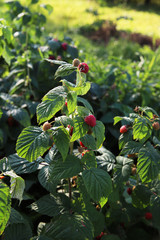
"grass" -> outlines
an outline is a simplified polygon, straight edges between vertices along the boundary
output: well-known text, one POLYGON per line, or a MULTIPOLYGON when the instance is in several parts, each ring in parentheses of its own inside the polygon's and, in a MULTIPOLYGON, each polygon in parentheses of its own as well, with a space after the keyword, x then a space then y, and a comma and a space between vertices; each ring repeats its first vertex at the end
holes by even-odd
POLYGON ((97 19, 102 19, 111 20, 117 24, 117 30, 124 30, 132 32, 137 32, 149 35, 157 38, 160 37, 160 15, 152 11, 148 11, 138 10, 132 8, 128 8, 119 6, 103 7, 99 6, 95 1, 91 0, 73 0, 75 1, 67 0, 46 0, 45 3, 53 6, 54 10, 52 14, 48 16, 48 20, 47 31, 52 32, 57 31, 57 29, 63 30, 65 34, 70 28, 72 29, 76 29, 81 26, 87 24, 91 24, 97 19), (97 10, 99 15, 95 17, 95 15, 86 11, 88 9, 97 10), (116 20, 121 16, 129 18, 125 19, 116 20))

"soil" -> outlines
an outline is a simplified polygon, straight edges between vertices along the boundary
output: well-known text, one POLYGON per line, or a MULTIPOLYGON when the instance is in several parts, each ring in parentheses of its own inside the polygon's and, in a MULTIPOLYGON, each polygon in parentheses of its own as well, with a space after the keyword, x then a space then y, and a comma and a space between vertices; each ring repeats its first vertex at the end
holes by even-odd
POLYGON ((89 38, 94 41, 104 41, 107 45, 111 37, 127 39, 127 40, 138 43, 139 44, 142 46, 147 45, 154 49, 158 48, 160 45, 160 39, 153 40, 153 38, 147 35, 145 35, 138 33, 129 33, 125 31, 121 31, 117 30, 116 26, 117 25, 112 22, 107 20, 96 30, 89 31, 89 35, 87 31, 83 31, 83 34, 89 38))

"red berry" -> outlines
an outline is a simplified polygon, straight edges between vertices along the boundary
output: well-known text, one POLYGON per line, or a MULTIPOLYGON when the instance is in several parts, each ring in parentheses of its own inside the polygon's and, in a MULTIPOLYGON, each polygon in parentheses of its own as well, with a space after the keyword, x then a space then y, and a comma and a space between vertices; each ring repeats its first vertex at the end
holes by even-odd
POLYGON ((51 55, 49 55, 49 59, 51 60, 55 60, 55 56, 51 55))
POLYGON ((152 125, 152 126, 155 130, 159 130, 160 128, 159 122, 154 122, 152 125))
POLYGON ((67 108, 67 102, 66 100, 65 105, 67 108))
POLYGON ((78 69, 81 71, 79 72, 88 73, 89 69, 89 66, 85 63, 83 62, 78 65, 78 69))
POLYGON ((1 179, 5 178, 5 176, 0 176, 0 180, 1 179))
POLYGON ((145 219, 149 220, 152 219, 152 213, 148 212, 146 212, 145 215, 145 219))
POLYGON ((130 196, 132 193, 132 188, 127 188, 127 192, 130 196))
POLYGON ((73 127, 71 127, 70 132, 70 136, 72 136, 73 132, 73 127))
POLYGON ((96 240, 100 240, 104 234, 104 232, 100 232, 102 233, 100 235, 96 237, 96 240))
POLYGON ((85 148, 85 146, 81 141, 79 142, 81 147, 85 148))
POLYGON ((126 125, 123 125, 120 129, 120 133, 124 133, 128 131, 128 129, 126 125))
POLYGON ((67 48, 68 44, 64 42, 64 43, 61 44, 62 49, 65 51, 67 50, 67 48))
POLYGON ((90 115, 86 117, 85 118, 84 120, 87 124, 88 125, 92 127, 96 126, 96 119, 94 115, 90 115))
POLYGON ((46 131, 51 128, 51 124, 49 122, 45 122, 42 127, 42 130, 45 131, 46 131))

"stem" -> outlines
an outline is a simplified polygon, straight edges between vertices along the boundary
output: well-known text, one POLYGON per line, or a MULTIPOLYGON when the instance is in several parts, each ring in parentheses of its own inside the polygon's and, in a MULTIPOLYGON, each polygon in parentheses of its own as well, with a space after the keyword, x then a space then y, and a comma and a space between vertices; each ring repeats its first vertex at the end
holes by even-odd
POLYGON ((69 195, 70 201, 72 199, 72 195, 71 182, 70 178, 68 178, 69 188, 69 195))
MULTIPOLYGON (((69 190, 69 195, 70 201, 72 198, 72 193, 71 180, 72 179, 68 178, 69 190)), ((70 145, 70 154, 74 153, 73 152, 73 148, 74 142, 71 142, 70 145)))

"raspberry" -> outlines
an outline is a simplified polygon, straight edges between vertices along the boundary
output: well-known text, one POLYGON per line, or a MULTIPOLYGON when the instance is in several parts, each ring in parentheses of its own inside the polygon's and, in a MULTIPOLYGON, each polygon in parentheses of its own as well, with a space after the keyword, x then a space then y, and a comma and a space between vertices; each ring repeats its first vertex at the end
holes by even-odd
POLYGON ((127 192, 130 196, 132 193, 132 188, 127 188, 127 192))
POLYGON ((159 130, 160 128, 159 122, 154 122, 152 125, 152 126, 155 130, 159 130))
POLYGON ((51 55, 49 55, 49 59, 51 60, 55 60, 55 56, 51 55))
POLYGON ((149 220, 152 219, 152 213, 148 212, 146 212, 145 215, 145 219, 149 220))
POLYGON ((81 141, 79 142, 81 147, 85 148, 85 146, 81 141))
POLYGON ((84 154, 87 154, 85 153, 90 151, 88 150, 84 150, 86 151, 82 152, 82 156, 83 158, 84 154))
POLYGON ((67 48, 68 44, 64 42, 64 43, 61 44, 62 49, 65 51, 67 50, 67 48))
POLYGON ((66 100, 65 105, 67 108, 67 102, 66 100))
POLYGON ((70 132, 70 136, 74 135, 73 134, 73 127, 71 127, 70 132))
POLYGON ((74 59, 72 63, 74 65, 72 66, 78 67, 80 63, 79 59, 74 59))
POLYGON ((89 66, 85 63, 83 62, 78 65, 78 69, 81 71, 79 72, 88 73, 89 69, 89 66))
POLYGON ((49 122, 45 122, 42 127, 42 130, 45 131, 46 131, 51 128, 51 124, 49 122))
POLYGON ((86 117, 85 118, 84 120, 87 124, 88 125, 92 127, 96 126, 96 119, 94 115, 90 115, 86 117))
POLYGON ((96 237, 96 240, 100 240, 104 234, 102 231, 100 235, 96 237))
POLYGON ((124 133, 128 131, 127 127, 128 126, 124 125, 120 128, 120 133, 124 133))

